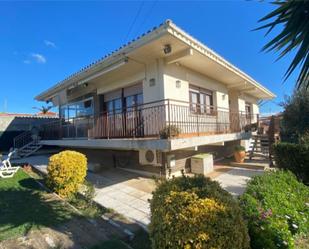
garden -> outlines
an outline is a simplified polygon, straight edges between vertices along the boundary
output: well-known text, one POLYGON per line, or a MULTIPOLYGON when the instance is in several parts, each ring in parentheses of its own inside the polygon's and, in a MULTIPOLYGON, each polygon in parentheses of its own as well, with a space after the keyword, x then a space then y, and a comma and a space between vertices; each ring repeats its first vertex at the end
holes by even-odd
POLYGON ((59 231, 75 231, 74 243, 78 242, 83 248, 96 249, 124 248, 145 249, 150 248, 159 249, 163 248, 208 249, 214 248, 245 249, 258 249, 262 248, 273 249, 306 249, 309 244, 309 173, 309 137, 308 133, 309 101, 309 94, 297 92, 285 103, 281 126, 282 140, 273 146, 273 150, 276 168, 270 169, 263 174, 254 177, 248 182, 246 192, 237 199, 222 188, 219 183, 200 175, 193 177, 184 176, 167 180, 159 179, 157 187, 150 202, 151 220, 148 233, 142 230, 136 232, 134 239, 130 240, 114 227, 101 219, 102 214, 114 212, 94 203, 94 187, 85 181, 87 160, 83 154, 73 151, 64 151, 50 157, 46 179, 27 168, 21 169, 12 178, 0 179, 0 243, 6 243, 4 248, 12 248, 8 242, 26 235, 37 239, 42 235, 37 231, 44 231, 56 241, 59 248, 67 248, 69 238, 59 237, 59 231), (296 123, 290 116, 298 112, 299 117, 296 123), (76 232, 76 226, 85 228, 76 232))
POLYGON ((185 176, 167 181, 161 181, 151 200, 151 223, 149 229, 149 233, 153 248, 170 248, 203 249, 218 248, 243 249, 247 248, 256 249, 304 249, 309 248, 309 119, 309 92, 305 89, 296 92, 282 104, 284 109, 280 123, 281 141, 274 144, 272 150, 275 161, 275 167, 271 168, 262 175, 255 176, 248 182, 246 190, 237 200, 220 187, 218 183, 202 176, 190 177, 185 176))
POLYGON ((79 153, 72 151, 65 151, 51 157, 48 168, 49 172, 48 176, 45 178, 39 175, 28 166, 19 169, 13 177, 0 180, 0 248, 12 249, 19 248, 36 248, 40 249, 55 248, 85 248, 90 249, 131 248, 138 249, 146 247, 141 246, 140 240, 146 241, 148 238, 146 233, 142 231, 137 231, 135 239, 128 241, 128 236, 105 221, 100 217, 104 214, 109 215, 113 214, 113 210, 106 209, 95 204, 92 200, 94 193, 93 186, 84 180, 86 173, 86 157, 79 153), (80 167, 72 167, 77 165, 80 167))

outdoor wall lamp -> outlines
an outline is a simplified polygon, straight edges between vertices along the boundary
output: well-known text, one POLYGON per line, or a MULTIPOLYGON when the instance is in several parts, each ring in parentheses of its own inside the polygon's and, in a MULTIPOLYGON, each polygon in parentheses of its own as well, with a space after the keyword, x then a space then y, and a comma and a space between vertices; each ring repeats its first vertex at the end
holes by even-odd
POLYGON ((149 85, 150 87, 155 86, 155 78, 151 78, 149 81, 149 85))
POLYGON ((171 53, 172 49, 170 44, 166 44, 166 46, 165 44, 163 50, 165 54, 167 54, 171 53))
POLYGON ((176 88, 181 88, 181 81, 180 80, 176 80, 176 88))

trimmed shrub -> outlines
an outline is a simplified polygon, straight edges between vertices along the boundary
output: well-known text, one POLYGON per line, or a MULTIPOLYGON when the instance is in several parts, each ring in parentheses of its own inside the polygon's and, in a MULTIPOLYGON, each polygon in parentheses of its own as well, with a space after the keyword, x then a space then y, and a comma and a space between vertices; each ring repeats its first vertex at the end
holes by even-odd
POLYGON ((279 168, 286 169, 291 171, 297 176, 299 180, 303 181, 307 186, 309 183, 309 144, 299 144, 287 143, 283 142, 274 145, 273 147, 276 164, 279 168))
POLYGON ((213 248, 220 249, 240 249, 249 248, 249 239, 246 226, 243 220, 238 201, 231 196, 228 192, 222 189, 218 183, 202 176, 188 177, 183 176, 167 181, 161 182, 154 193, 151 202, 151 223, 149 228, 152 244, 152 248, 159 249, 167 248, 172 249, 180 248, 191 249, 213 248))
POLYGON ((62 197, 69 197, 73 194, 77 192, 79 187, 84 181, 86 175, 87 167, 87 161, 86 156, 78 152, 72 151, 67 150, 54 155, 50 157, 48 166, 47 185, 51 188, 62 197))
POLYGON ((279 170, 265 173, 266 174, 253 177, 249 182, 246 190, 241 199, 241 203, 246 220, 247 218, 252 249, 262 249, 260 248, 275 249, 281 248, 288 249, 295 249, 295 239, 300 235, 309 235, 309 190, 305 185, 298 181, 291 172, 279 170))

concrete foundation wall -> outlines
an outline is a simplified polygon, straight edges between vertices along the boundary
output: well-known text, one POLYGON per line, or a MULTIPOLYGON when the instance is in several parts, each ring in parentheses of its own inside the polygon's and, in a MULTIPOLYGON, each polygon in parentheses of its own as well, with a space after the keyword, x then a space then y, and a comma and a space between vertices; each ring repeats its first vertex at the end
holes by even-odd
POLYGON ((143 173, 144 172, 149 175, 153 174, 154 175, 160 175, 164 172, 161 166, 144 165, 139 164, 139 152, 132 150, 128 151, 96 149, 86 149, 76 148, 75 151, 78 151, 86 155, 89 163, 99 164, 103 168, 109 168, 113 167, 122 168, 139 172, 143 173))
POLYGON ((233 141, 225 142, 223 146, 217 145, 213 145, 199 146, 197 150, 191 149, 193 150, 177 150, 166 153, 166 157, 173 155, 174 155, 175 159, 175 166, 171 167, 170 170, 171 174, 178 172, 182 170, 184 170, 184 172, 190 172, 190 161, 192 156, 202 153, 209 153, 213 154, 214 160, 230 156, 233 154, 234 148, 236 145, 240 145, 241 141, 240 140, 237 140, 233 141))

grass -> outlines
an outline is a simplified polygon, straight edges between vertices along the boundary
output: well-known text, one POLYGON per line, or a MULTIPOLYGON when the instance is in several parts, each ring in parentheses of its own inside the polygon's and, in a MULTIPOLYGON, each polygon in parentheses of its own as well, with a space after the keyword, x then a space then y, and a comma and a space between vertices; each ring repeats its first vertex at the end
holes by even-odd
POLYGON ((27 175, 23 170, 19 170, 14 177, 5 179, 0 179, 0 241, 6 239, 15 237, 25 235, 31 230, 43 227, 48 227, 62 223, 76 216, 70 207, 50 194, 42 190, 35 180, 27 175))
POLYGON ((150 249, 151 247, 151 242, 148 233, 141 229, 137 233, 136 231, 135 236, 133 240, 129 243, 132 248, 137 249, 150 249))
POLYGON ((112 240, 106 241, 99 245, 92 248, 90 249, 130 249, 130 247, 128 247, 125 243, 120 240, 116 239, 114 239, 112 240))
POLYGON ((135 236, 133 240, 129 242, 126 242, 126 243, 121 240, 116 238, 108 241, 106 241, 90 249, 126 249, 130 248, 135 249, 151 249, 151 244, 148 233, 141 229, 135 233, 135 236))
MULTIPOLYGON (((68 201, 82 213, 81 217, 75 212, 64 202, 60 200, 54 195, 43 190, 36 180, 43 182, 45 181, 34 173, 30 172, 26 173, 20 169, 13 178, 3 179, 0 178, 0 241, 25 235, 32 230, 44 227, 51 227, 65 222, 75 217, 79 217, 96 218, 107 212, 108 213, 113 211, 97 206, 94 202, 90 202, 84 197, 78 194, 68 201)), ((90 249, 150 249, 150 241, 148 235, 144 230, 140 230, 135 234, 135 238, 129 242, 123 241, 115 237, 96 246, 90 249)))

